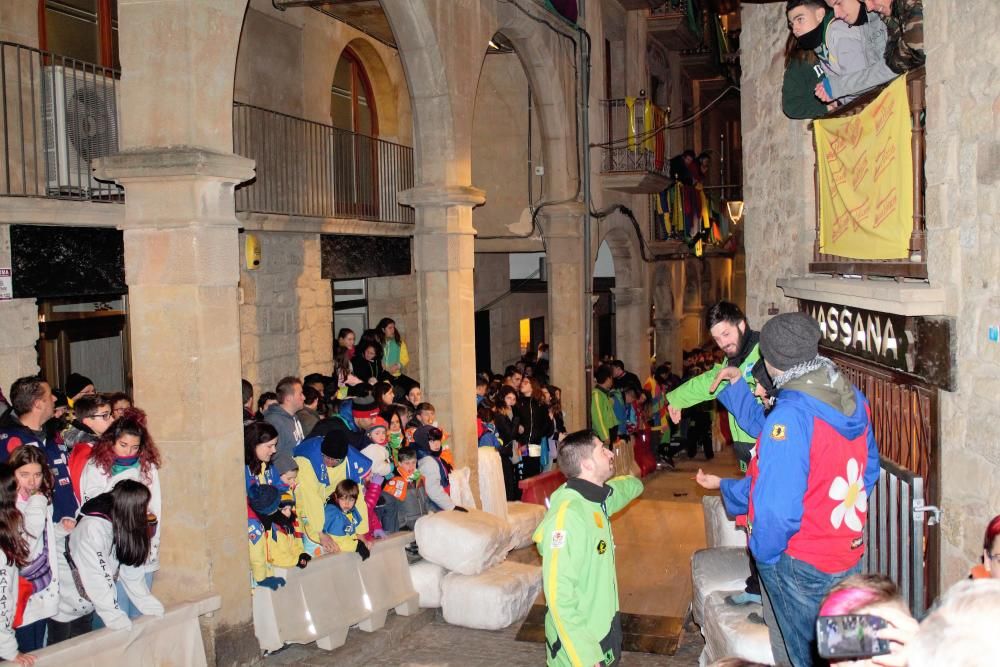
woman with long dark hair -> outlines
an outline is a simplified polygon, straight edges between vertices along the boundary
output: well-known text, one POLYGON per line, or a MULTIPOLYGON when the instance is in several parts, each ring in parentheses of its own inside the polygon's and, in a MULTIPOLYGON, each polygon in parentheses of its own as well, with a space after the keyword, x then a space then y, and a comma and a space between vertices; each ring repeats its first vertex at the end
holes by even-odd
POLYGON ((252 422, 244 427, 245 480, 247 493, 252 486, 273 483, 269 465, 276 451, 278 438, 278 434, 275 428, 267 422, 252 422))
POLYGON ((25 666, 33 665, 35 657, 18 651, 18 645, 13 626, 18 598, 18 569, 28 564, 29 556, 29 546, 25 539, 23 516, 17 507, 18 489, 13 469, 8 464, 0 464, 0 555, 0 586, 0 658, 25 666))
POLYGON ((104 625, 112 629, 130 629, 132 624, 129 614, 122 607, 122 596, 115 583, 116 578, 134 608, 142 615, 163 616, 164 607, 151 593, 146 583, 145 568, 153 550, 152 534, 158 517, 149 515, 152 491, 144 484, 130 478, 117 482, 111 490, 91 498, 81 508, 79 522, 60 551, 61 599, 60 609, 55 618, 65 634, 57 634, 56 641, 86 633, 90 626, 89 618, 95 611, 104 625))
MULTIPOLYGON (((52 494, 55 482, 44 451, 34 446, 20 446, 10 455, 9 464, 14 472, 18 490, 17 506, 24 519, 24 536, 29 548, 28 563, 19 570, 19 592, 16 636, 19 649, 24 652, 33 651, 44 647, 47 620, 57 613, 59 602, 56 551, 57 538, 53 516, 52 494)), ((60 523, 59 535, 64 536, 66 531, 60 523)))
POLYGON ((363 383, 354 373, 352 358, 354 351, 354 347, 349 348, 338 348, 335 355, 334 362, 334 375, 338 384, 337 397, 342 400, 347 397, 350 388, 363 383))
POLYGON ((360 380, 362 384, 374 385, 385 376, 381 360, 382 351, 378 342, 374 340, 363 339, 357 348, 357 352, 352 362, 354 375, 360 380))
POLYGON ((518 400, 515 411, 519 418, 518 441, 521 446, 521 478, 525 479, 540 474, 541 468, 542 440, 553 433, 553 423, 547 407, 541 403, 541 390, 537 381, 530 377, 523 377, 520 384, 518 400))
MULTIPOLYGON (((123 417, 115 421, 99 439, 81 476, 81 498, 83 503, 110 490, 123 480, 132 480, 140 482, 149 488, 150 498, 148 510, 162 522, 161 490, 158 470, 161 459, 152 437, 146 426, 146 414, 139 409, 129 409, 123 417)), ((148 561, 145 566, 147 588, 151 588, 154 575, 159 568, 160 531, 158 529, 151 537, 148 561)), ((132 618, 139 616, 141 611, 129 604, 130 597, 124 589, 119 588, 118 605, 132 618)))
POLYGON ((384 369, 391 375, 396 378, 404 374, 405 369, 409 362, 409 356, 407 347, 401 336, 394 320, 390 318, 383 318, 376 326, 377 338, 383 349, 382 361, 384 369))
POLYGON ((493 422, 501 443, 499 450, 504 478, 507 501, 519 500, 521 495, 517 483, 517 475, 514 463, 520 462, 520 446, 517 440, 517 432, 519 424, 519 418, 515 410, 517 403, 517 393, 514 388, 506 385, 499 389, 496 396, 496 403, 493 408, 494 414, 493 422))
POLYGON ((355 350, 355 332, 349 328, 342 328, 338 331, 336 345, 336 353, 342 350, 346 352, 346 357, 349 361, 353 357, 355 350))

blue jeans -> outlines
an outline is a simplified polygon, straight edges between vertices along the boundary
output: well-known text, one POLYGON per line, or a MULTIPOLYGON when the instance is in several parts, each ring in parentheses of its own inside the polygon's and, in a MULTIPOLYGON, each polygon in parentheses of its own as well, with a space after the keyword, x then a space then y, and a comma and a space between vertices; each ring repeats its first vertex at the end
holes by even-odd
POLYGON ((861 571, 861 563, 841 573, 829 574, 821 571, 805 562, 783 553, 776 563, 766 564, 757 560, 757 568, 764 588, 770 600, 778 627, 769 627, 770 634, 779 631, 793 667, 809 667, 816 662, 815 643, 815 625, 821 603, 832 586, 848 576, 861 571))

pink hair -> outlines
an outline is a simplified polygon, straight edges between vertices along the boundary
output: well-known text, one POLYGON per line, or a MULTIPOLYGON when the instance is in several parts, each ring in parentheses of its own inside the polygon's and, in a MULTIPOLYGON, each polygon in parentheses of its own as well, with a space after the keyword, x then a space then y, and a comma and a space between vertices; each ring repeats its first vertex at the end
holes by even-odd
POLYGON ((880 597, 878 592, 870 589, 857 587, 850 587, 831 592, 824 601, 819 612, 819 616, 834 616, 851 614, 875 601, 880 597))
POLYGON ((998 535, 1000 535, 1000 515, 996 515, 989 523, 987 527, 984 539, 984 550, 991 551, 995 540, 998 535))

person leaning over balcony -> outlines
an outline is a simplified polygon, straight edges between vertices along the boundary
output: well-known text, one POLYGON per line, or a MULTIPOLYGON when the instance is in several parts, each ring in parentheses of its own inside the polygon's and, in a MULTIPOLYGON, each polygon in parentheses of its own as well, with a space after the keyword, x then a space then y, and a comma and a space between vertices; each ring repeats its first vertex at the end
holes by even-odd
POLYGON ((786 313, 769 320, 760 331, 760 351, 776 391, 776 404, 764 420, 754 456, 744 479, 722 479, 699 471, 695 480, 706 489, 720 489, 728 513, 745 516, 750 545, 766 598, 778 626, 769 628, 772 646, 784 646, 794 667, 806 667, 813 664, 814 623, 825 595, 834 584, 859 571, 864 548, 863 532, 867 511, 867 500, 879 475, 879 457, 867 401, 830 360, 817 354, 821 334, 817 322, 804 313, 786 313))
POLYGON ((876 13, 867 11, 861 0, 825 0, 832 9, 836 18, 831 27, 828 42, 831 60, 836 66, 827 72, 826 78, 816 86, 816 95, 821 101, 846 103, 861 93, 892 80, 896 75, 884 61, 887 41, 887 28, 876 13), (845 32, 838 23, 848 26, 845 32))
POLYGON ((923 27, 923 0, 865 0, 868 11, 878 13, 885 22, 888 35, 885 56, 886 64, 895 72, 901 74, 924 65, 925 61, 923 27))
POLYGON ((785 69, 782 87, 782 111, 788 117, 794 119, 812 119, 822 117, 828 113, 830 107, 815 96, 815 86, 823 79, 823 69, 814 50, 801 47, 794 33, 790 33, 785 48, 785 69))

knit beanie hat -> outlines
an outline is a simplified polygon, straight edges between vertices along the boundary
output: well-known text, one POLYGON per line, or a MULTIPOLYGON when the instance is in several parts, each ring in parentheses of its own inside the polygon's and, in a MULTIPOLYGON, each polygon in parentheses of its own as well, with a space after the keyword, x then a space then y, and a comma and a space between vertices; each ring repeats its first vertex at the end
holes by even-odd
POLYGON ((354 399, 352 405, 352 414, 355 419, 360 418, 374 418, 379 416, 378 406, 373 396, 368 395, 359 397, 354 399))
POLYGON ((294 507, 296 503, 294 495, 291 492, 287 491, 281 495, 279 502, 279 507, 291 506, 294 507))
POLYGON ((786 371, 797 365, 811 361, 818 355, 818 345, 821 335, 818 323, 806 313, 795 312, 778 315, 765 323, 760 332, 760 351, 765 360, 778 370, 786 371))
POLYGON ((297 471, 299 468, 298 464, 292 456, 286 453, 277 453, 271 461, 271 466, 279 476, 291 471, 297 471))
POLYGON ((388 431, 388 424, 384 418, 378 417, 373 422, 366 432, 370 435, 375 431, 379 429, 383 430, 388 431))
POLYGON ((427 424, 416 429, 413 436, 416 447, 425 450, 429 450, 428 442, 432 440, 440 441, 443 437, 443 432, 438 428, 427 424))
POLYGON ((260 517, 265 517, 275 513, 279 508, 281 494, 275 486, 271 485, 254 485, 248 491, 248 498, 251 509, 260 517))
POLYGON ((347 432, 340 430, 333 430, 324 437, 321 446, 321 451, 323 455, 335 460, 342 460, 347 457, 348 447, 348 441, 347 432))
POLYGON ((68 398, 73 398, 86 387, 95 383, 89 378, 77 373, 71 373, 68 377, 66 383, 66 394, 68 398))

